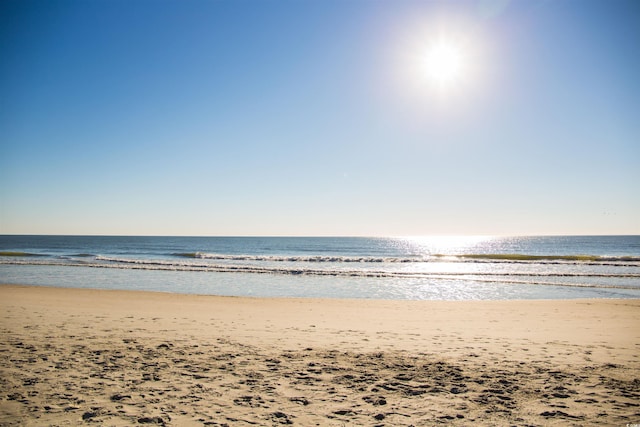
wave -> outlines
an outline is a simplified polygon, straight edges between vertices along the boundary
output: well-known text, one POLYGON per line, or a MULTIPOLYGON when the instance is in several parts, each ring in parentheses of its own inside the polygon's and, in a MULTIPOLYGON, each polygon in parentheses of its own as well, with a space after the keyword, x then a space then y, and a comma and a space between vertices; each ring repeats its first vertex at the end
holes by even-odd
POLYGON ((60 260, 38 260, 12 259, 0 260, 0 264, 61 266, 70 267, 109 268, 138 270, 147 270, 230 273, 292 275, 348 277, 361 278, 392 278, 450 280, 458 280, 474 282, 536 285, 570 287, 622 289, 640 291, 640 286, 611 284, 578 283, 554 282, 543 279, 556 278, 571 278, 592 279, 603 278, 640 279, 640 274, 630 273, 572 273, 490 272, 419 272, 371 270, 322 269, 244 265, 216 264, 199 264, 188 262, 178 262, 172 261, 110 258, 101 256, 95 258, 95 262, 60 260))
MULTIPOLYGON (((182 252, 168 254, 173 257, 214 261, 262 262, 279 263, 350 264, 423 263, 427 262, 466 263, 495 263, 506 264, 579 265, 627 267, 640 267, 640 256, 562 255, 544 255, 503 253, 489 254, 485 253, 469 254, 431 254, 400 256, 353 256, 331 255, 265 255, 231 254, 196 252, 182 252)), ((0 251, 0 257, 17 258, 47 257, 47 255, 18 251, 0 251)), ((109 258, 89 253, 78 253, 73 255, 55 256, 56 258, 69 259, 81 258, 86 259, 109 260, 109 258)))
POLYGON ((187 253, 173 253, 172 256, 195 259, 238 261, 296 262, 319 263, 419 263, 433 261, 460 262, 484 262, 517 263, 564 264, 599 265, 625 266, 640 267, 640 256, 618 256, 574 255, 541 255, 519 254, 435 254, 423 256, 399 257, 342 256, 319 255, 303 256, 294 255, 288 256, 232 254, 222 254, 198 252, 189 252, 187 253))
POLYGON ((382 263, 386 262, 391 263, 398 262, 402 263, 417 262, 424 262, 426 258, 420 257, 379 257, 357 256, 342 256, 320 255, 303 256, 251 255, 239 254, 235 255, 229 254, 221 254, 197 252, 192 252, 188 253, 174 253, 173 256, 188 258, 218 260, 250 261, 287 262, 331 263, 382 263))
MULTIPOLYGON (((636 256, 608 256, 586 255, 540 255, 518 254, 465 254, 454 256, 465 259, 486 260, 515 261, 570 261, 593 262, 640 262, 640 257, 636 256)), ((434 257, 447 257, 447 255, 438 254, 434 257)))
POLYGON ((25 252, 17 251, 0 251, 0 256, 5 257, 34 257, 43 256, 39 254, 25 252))

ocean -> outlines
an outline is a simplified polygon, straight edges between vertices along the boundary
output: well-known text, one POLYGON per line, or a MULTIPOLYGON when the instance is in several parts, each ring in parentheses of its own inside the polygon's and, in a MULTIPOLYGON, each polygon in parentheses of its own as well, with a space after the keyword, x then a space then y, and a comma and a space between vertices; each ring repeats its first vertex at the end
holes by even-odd
POLYGON ((630 298, 640 298, 640 236, 425 237, 401 238, 325 237, 151 237, 89 236, 26 236, 4 235, 0 237, 0 283, 86 288, 157 291, 179 293, 237 296, 276 297, 351 298, 418 300, 498 300, 521 299, 630 298))

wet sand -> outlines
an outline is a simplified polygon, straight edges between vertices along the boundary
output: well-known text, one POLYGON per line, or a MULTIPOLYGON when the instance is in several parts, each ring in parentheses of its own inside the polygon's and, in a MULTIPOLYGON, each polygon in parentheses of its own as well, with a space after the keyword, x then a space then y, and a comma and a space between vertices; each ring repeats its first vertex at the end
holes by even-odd
POLYGON ((285 424, 312 426, 550 425, 622 425, 640 422, 640 300, 485 301, 467 302, 242 298, 0 285, 0 425, 78 425, 269 426, 285 424))

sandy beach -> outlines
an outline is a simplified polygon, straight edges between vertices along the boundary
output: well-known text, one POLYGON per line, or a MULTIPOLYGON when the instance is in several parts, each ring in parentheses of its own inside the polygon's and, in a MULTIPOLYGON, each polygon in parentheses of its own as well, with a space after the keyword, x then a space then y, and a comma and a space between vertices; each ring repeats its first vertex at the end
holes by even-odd
POLYGON ((0 290, 1 323, 0 360, 0 425, 79 425, 268 426, 285 424, 329 426, 534 425, 620 425, 640 422, 640 300, 579 300, 455 302, 243 298, 1 285, 0 290))

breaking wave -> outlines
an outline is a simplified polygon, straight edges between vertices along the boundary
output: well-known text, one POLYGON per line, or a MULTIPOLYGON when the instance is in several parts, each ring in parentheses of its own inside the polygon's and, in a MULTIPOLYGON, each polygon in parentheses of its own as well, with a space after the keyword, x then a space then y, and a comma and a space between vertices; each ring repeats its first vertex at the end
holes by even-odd
POLYGON ((318 263, 422 263, 432 261, 461 262, 483 262, 557 264, 604 265, 640 267, 640 257, 634 256, 620 256, 568 255, 540 255, 518 254, 445 254, 419 255, 408 257, 381 257, 359 256, 341 256, 323 255, 301 256, 256 255, 234 254, 221 254, 198 252, 170 254, 173 256, 185 258, 214 260, 237 261, 297 262, 318 263))
POLYGON ((422 262, 427 260, 423 257, 378 257, 356 256, 339 256, 323 255, 301 256, 254 255, 248 255, 240 254, 236 255, 230 254, 222 254, 194 252, 188 253, 176 253, 171 255, 179 257, 199 259, 220 260, 245 261, 291 262, 340 263, 399 263, 422 262))
MULTIPOLYGON (((590 263, 620 263, 625 262, 636 263, 640 263, 640 257, 632 256, 621 256, 617 257, 613 256, 576 255, 540 255, 518 254, 466 254, 455 256, 459 258, 472 260, 505 261, 516 262, 520 261, 524 262, 529 261, 541 262, 552 261, 590 263)), ((439 254, 435 257, 446 257, 448 256, 439 254)))

